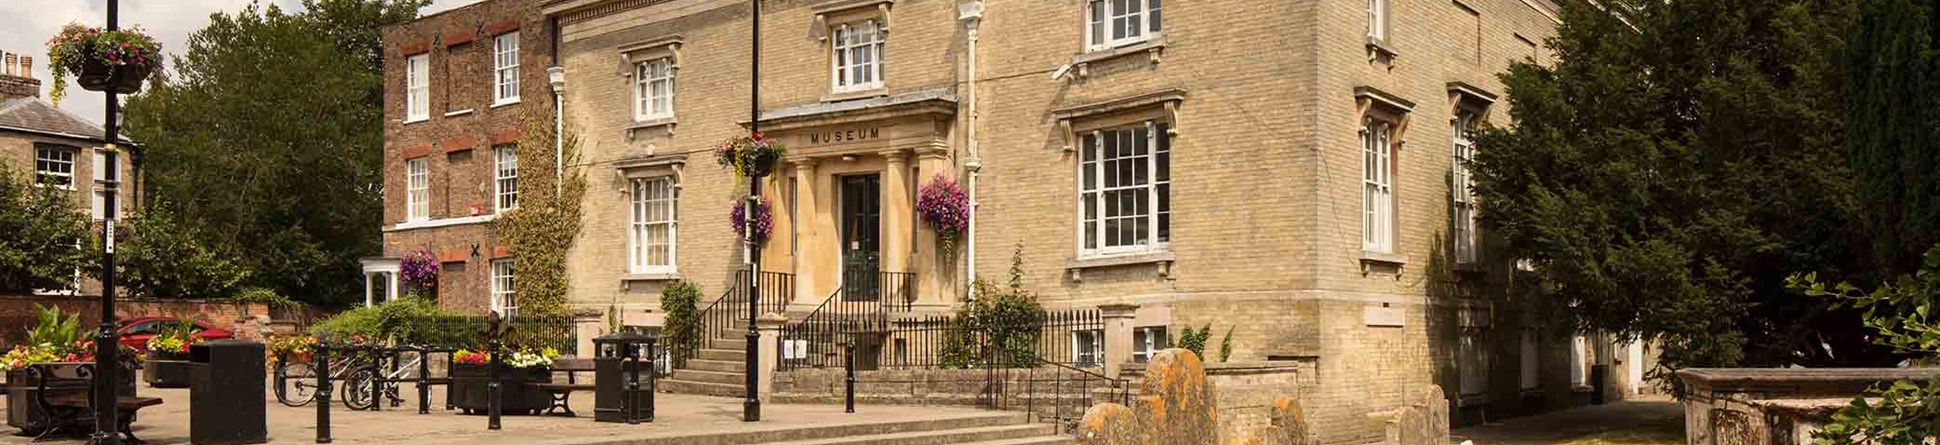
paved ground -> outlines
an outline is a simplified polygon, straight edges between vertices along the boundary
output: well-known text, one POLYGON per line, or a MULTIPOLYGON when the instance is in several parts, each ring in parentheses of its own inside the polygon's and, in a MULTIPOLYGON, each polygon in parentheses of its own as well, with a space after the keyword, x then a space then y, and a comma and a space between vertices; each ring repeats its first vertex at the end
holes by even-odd
POLYGON ((1539 415, 1508 419, 1499 423, 1462 428, 1452 431, 1452 444, 1471 439, 1476 445, 1536 445, 1545 444, 1612 445, 1684 444, 1682 407, 1665 396, 1647 396, 1647 399, 1571 409, 1539 415))
MULTIPOLYGON (((740 420, 742 408, 740 399, 664 394, 658 395, 655 423, 635 425, 593 422, 591 416, 593 399, 590 393, 575 394, 572 405, 580 414, 575 418, 544 416, 504 416, 501 431, 487 431, 487 417, 442 410, 443 394, 434 394, 432 414, 417 414, 414 390, 402 408, 380 412, 350 412, 337 402, 332 408, 332 433, 336 444, 387 444, 391 443, 473 445, 490 443, 523 444, 591 443, 744 432, 991 415, 991 411, 966 408, 900 408, 864 407, 859 414, 845 414, 840 405, 765 405, 763 422, 746 424, 740 420), (894 416, 883 416, 884 410, 894 410, 894 416)), ((167 401, 163 405, 142 410, 133 431, 143 440, 160 444, 188 444, 189 396, 187 389, 158 389, 141 387, 142 395, 159 395, 167 401)), ((278 404, 272 397, 267 403, 269 437, 272 444, 315 444, 316 405, 294 408, 278 404)), ((0 445, 25 444, 34 440, 28 437, 0 435, 0 445)), ((80 444, 85 440, 47 438, 37 443, 80 444)))

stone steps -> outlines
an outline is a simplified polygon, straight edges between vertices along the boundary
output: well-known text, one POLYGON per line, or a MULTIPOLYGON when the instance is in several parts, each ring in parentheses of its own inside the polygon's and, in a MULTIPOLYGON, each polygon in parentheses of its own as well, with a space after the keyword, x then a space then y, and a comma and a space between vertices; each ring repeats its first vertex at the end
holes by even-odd
POLYGON ((745 372, 730 372, 708 371, 689 369, 675 370, 667 379, 690 382, 710 383, 734 385, 745 385, 745 372))
POLYGON ((702 360, 725 361, 739 362, 743 361, 746 354, 744 349, 715 349, 711 348, 699 350, 695 358, 702 360))
POLYGON ((745 393, 745 384, 726 384, 676 380, 670 378, 656 381, 658 391, 669 393, 724 397, 743 397, 745 393))
POLYGON ((740 360, 726 361, 728 360, 706 360, 697 358, 688 360, 680 369, 685 370, 690 370, 718 372, 740 373, 745 371, 746 365, 744 361, 740 360))
POLYGON ((584 441, 586 445, 914 445, 1069 445, 1072 437, 1051 435, 1051 425, 1027 423, 1028 419, 1022 413, 993 413, 925 420, 913 420, 834 425, 781 429, 729 429, 716 434, 671 436, 653 436, 584 441))

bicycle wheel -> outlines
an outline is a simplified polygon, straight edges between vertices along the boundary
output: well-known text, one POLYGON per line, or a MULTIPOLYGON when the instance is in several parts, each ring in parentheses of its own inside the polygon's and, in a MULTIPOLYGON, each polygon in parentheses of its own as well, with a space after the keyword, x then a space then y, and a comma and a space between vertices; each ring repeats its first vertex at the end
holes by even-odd
POLYGON ((345 406, 353 410, 366 410, 372 408, 376 402, 372 389, 376 371, 368 366, 351 372, 344 380, 342 400, 345 406))
POLYGON ((278 370, 279 380, 276 390, 276 395, 280 403, 292 407, 298 407, 306 405, 315 399, 316 379, 315 368, 308 362, 297 362, 284 365, 278 370))

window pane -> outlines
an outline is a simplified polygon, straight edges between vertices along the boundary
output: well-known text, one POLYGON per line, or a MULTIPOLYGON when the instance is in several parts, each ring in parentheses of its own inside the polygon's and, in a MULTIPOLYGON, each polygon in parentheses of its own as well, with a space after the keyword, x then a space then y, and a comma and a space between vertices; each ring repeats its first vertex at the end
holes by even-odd
POLYGON ((1147 12, 1148 29, 1150 33, 1158 33, 1161 29, 1161 18, 1160 14, 1161 0, 1149 0, 1149 8, 1147 12))

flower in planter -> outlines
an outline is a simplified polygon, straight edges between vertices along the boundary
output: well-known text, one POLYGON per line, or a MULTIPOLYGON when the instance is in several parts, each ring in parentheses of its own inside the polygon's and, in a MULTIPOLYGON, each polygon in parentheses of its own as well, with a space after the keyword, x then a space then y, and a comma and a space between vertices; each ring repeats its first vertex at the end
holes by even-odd
POLYGON ((774 168, 786 152, 785 146, 763 137, 760 133, 753 133, 748 136, 733 138, 715 147, 716 160, 720 166, 733 170, 738 178, 765 175, 774 168))
POLYGON ((408 288, 434 294, 437 288, 440 265, 436 255, 427 250, 406 252, 402 257, 400 263, 400 279, 408 288))
POLYGON ((940 173, 920 189, 916 205, 916 211, 924 222, 930 225, 938 234, 940 251, 947 255, 954 255, 958 241, 967 229, 969 218, 969 205, 966 193, 954 180, 940 173))
POLYGON ((148 74, 161 69, 164 57, 160 43, 137 26, 109 31, 98 27, 87 27, 77 23, 69 23, 47 42, 54 85, 50 92, 51 99, 57 104, 65 93, 65 76, 71 73, 83 75, 82 85, 90 89, 113 89, 119 93, 131 93, 135 91, 125 86, 106 86, 107 72, 117 70, 137 77, 133 79, 117 79, 137 89, 148 74))
POLYGON ((488 353, 465 350, 461 349, 453 353, 452 358, 453 362, 462 364, 475 365, 483 365, 489 362, 490 358, 488 353))
MULTIPOLYGON (((754 229, 754 240, 758 242, 765 241, 771 233, 773 225, 771 207, 769 200, 765 196, 755 208, 754 229)), ((730 216, 730 221, 736 233, 743 237, 748 237, 745 201, 734 201, 730 216)))
POLYGON ((515 351, 507 358, 506 365, 515 368, 527 368, 550 367, 553 363, 553 359, 558 356, 557 351, 551 348, 546 348, 535 350, 528 348, 515 351))

